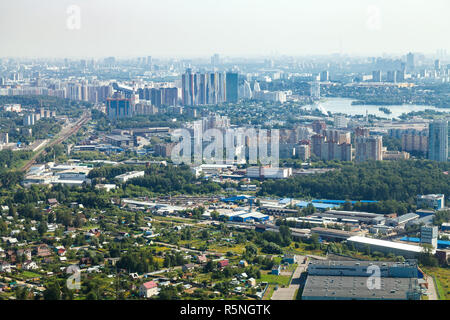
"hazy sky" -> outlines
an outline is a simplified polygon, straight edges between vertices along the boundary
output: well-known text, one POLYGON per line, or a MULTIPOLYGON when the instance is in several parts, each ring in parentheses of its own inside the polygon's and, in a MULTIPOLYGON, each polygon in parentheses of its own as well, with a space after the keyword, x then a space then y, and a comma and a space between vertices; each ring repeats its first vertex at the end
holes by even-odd
POLYGON ((342 53, 369 55, 378 55, 384 53, 405 53, 409 51, 432 53, 441 48, 450 52, 450 0, 445 0, 0 0, 0 57, 12 56, 29 57, 53 57, 156 56, 209 56, 216 52, 222 55, 256 55, 283 54, 296 55, 342 53), (67 11, 73 4, 80 9, 80 24, 78 29, 76 11, 67 11))

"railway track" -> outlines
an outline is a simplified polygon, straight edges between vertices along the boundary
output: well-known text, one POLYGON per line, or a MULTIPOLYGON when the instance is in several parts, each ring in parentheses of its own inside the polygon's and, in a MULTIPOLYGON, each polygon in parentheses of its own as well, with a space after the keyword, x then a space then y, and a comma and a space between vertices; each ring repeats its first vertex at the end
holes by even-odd
POLYGON ((56 139, 52 141, 47 145, 44 147, 37 153, 23 166, 21 170, 25 172, 29 170, 32 165, 35 164, 37 158, 41 155, 45 155, 47 154, 46 150, 48 147, 52 147, 56 145, 61 143, 77 132, 85 123, 89 121, 90 117, 90 113, 86 112, 82 115, 82 116, 68 131, 64 133, 56 139))

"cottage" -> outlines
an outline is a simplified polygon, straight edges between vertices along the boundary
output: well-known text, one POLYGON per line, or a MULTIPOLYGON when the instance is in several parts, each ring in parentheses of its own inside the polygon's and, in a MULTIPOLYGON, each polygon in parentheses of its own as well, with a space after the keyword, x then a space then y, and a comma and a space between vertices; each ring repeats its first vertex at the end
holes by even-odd
POLYGON ((25 261, 23 265, 23 269, 28 270, 35 270, 39 268, 37 264, 35 263, 37 262, 31 261, 25 261))
POLYGON ((57 200, 58 199, 52 198, 47 200, 48 204, 52 207, 57 206, 59 204, 57 200))
POLYGON ((52 255, 50 254, 52 254, 50 249, 46 244, 42 244, 37 247, 36 252, 38 257, 47 257, 52 255))
POLYGON ((292 264, 296 263, 295 262, 295 259, 294 255, 290 254, 285 254, 282 261, 285 263, 292 264))
POLYGON ((282 266, 278 265, 276 266, 272 269, 271 274, 276 275, 280 275, 281 271, 281 267, 282 266))
POLYGON ((66 249, 62 246, 57 246, 59 247, 55 247, 55 249, 56 253, 60 256, 64 256, 66 252, 66 249))
POLYGON ((29 249, 20 249, 18 250, 17 251, 17 255, 18 257, 25 256, 26 261, 27 260, 31 260, 32 255, 32 251, 29 249))
POLYGON ((248 285, 252 287, 256 286, 256 280, 254 278, 250 278, 246 281, 247 285, 248 285))
POLYGON ((80 259, 80 265, 91 265, 93 262, 92 258, 88 257, 84 257, 80 259))
POLYGON ((9 263, 5 262, 0 262, 0 272, 12 273, 11 272, 11 267, 12 267, 9 263))
POLYGON ((224 267, 229 265, 229 263, 228 259, 225 259, 218 262, 218 267, 220 268, 224 268, 224 267))
POLYGON ((247 267, 248 265, 247 261, 243 260, 240 260, 239 262, 239 266, 243 267, 247 267))
POLYGON ((207 258, 206 255, 201 255, 197 256, 197 259, 198 263, 202 264, 207 262, 207 258))
POLYGON ((157 284, 153 281, 149 281, 142 284, 139 289, 139 295, 142 297, 149 298, 157 294, 158 294, 158 288, 157 284))
POLYGON ((184 272, 193 270, 195 267, 195 265, 193 264, 185 264, 184 266, 183 264, 182 271, 184 272))

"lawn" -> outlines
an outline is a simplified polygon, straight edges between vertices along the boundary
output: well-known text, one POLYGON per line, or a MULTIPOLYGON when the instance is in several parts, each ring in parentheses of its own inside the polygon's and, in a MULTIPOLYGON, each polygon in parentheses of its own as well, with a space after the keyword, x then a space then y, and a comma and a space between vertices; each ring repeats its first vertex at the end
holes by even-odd
POLYGON ((37 278, 42 276, 40 274, 29 271, 23 271, 22 274, 24 277, 29 278, 37 278))
POLYGON ((277 284, 283 286, 289 286, 290 276, 286 276, 267 274, 263 274, 262 272, 261 277, 258 282, 267 282, 270 284, 277 284))
POLYGON ((210 245, 208 250, 211 251, 215 251, 223 253, 225 253, 229 251, 234 253, 237 254, 243 254, 245 251, 245 245, 247 244, 228 244, 227 242, 227 245, 220 245, 216 244, 210 245))
POLYGON ((439 298, 442 300, 450 300, 450 268, 423 267, 425 268, 422 268, 425 273, 430 276, 434 276, 437 289, 439 294, 439 298))

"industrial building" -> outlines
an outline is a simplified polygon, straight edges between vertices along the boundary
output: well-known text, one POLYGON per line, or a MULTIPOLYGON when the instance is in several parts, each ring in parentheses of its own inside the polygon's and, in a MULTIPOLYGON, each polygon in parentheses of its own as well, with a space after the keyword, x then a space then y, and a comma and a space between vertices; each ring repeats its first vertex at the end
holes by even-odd
POLYGON ((278 179, 283 179, 292 176, 292 168, 282 168, 266 166, 264 167, 251 167, 247 168, 246 176, 250 178, 265 179, 263 178, 278 179))
POLYGON ((416 220, 420 217, 418 214, 412 213, 408 213, 394 218, 387 219, 386 224, 386 225, 398 227, 399 226, 405 226, 408 222, 416 220))
POLYGON ((237 211, 235 212, 226 212, 222 213, 219 217, 227 217, 229 221, 240 222, 251 222, 249 221, 263 222, 269 220, 269 216, 261 213, 259 212, 237 211))
POLYGON ((388 277, 411 278, 418 277, 418 270, 417 261, 413 259, 402 262, 378 261, 341 261, 319 260, 311 260, 308 266, 308 275, 327 276, 368 276, 368 268, 374 265, 379 267, 381 277, 388 277))
POLYGON ((420 300, 420 292, 418 288, 418 280, 413 278, 381 278, 381 289, 369 290, 367 283, 368 277, 362 277, 328 276, 308 276, 302 296, 302 300, 420 300))
POLYGON ((130 179, 131 179, 144 176, 145 174, 145 172, 143 171, 134 171, 126 173, 117 176, 114 178, 118 180, 122 183, 124 183, 130 179))
POLYGON ((437 210, 443 209, 445 206, 445 196, 442 194, 430 194, 428 195, 418 195, 417 202, 417 206, 421 208, 431 208, 437 210))
POLYGON ((421 229, 421 243, 426 244, 431 244, 435 250, 437 248, 438 234, 438 227, 436 226, 422 226, 421 229))
POLYGON ((300 201, 295 204, 297 207, 304 208, 310 205, 314 206, 316 209, 324 211, 325 210, 327 210, 337 208, 339 207, 339 205, 333 204, 324 203, 310 202, 304 201, 300 201))
POLYGON ((90 184, 91 180, 87 177, 92 168, 84 165, 57 165, 51 162, 46 165, 36 165, 30 168, 22 182, 23 186, 27 187, 33 184, 46 184, 51 185, 58 184, 62 184, 70 186, 80 186, 85 183, 90 184))
POLYGON ((360 223, 375 225, 384 224, 386 218, 381 215, 373 213, 362 212, 350 211, 344 211, 330 210, 325 212, 316 214, 320 217, 336 218, 339 223, 344 219, 349 219, 356 220, 360 223))
POLYGON ((347 243, 354 246, 358 250, 362 251, 368 248, 373 252, 377 251, 386 254, 392 253, 398 256, 402 256, 406 258, 415 258, 423 251, 422 247, 418 246, 395 242, 364 237, 358 236, 354 236, 347 239, 347 243))
POLYGON ((341 230, 329 228, 327 228, 316 227, 311 229, 311 233, 319 235, 319 237, 323 239, 334 240, 334 241, 339 240, 345 240, 352 237, 356 235, 357 233, 341 230))
POLYGON ((418 269, 416 260, 408 260, 402 263, 391 262, 359 261, 336 261, 322 260, 320 261, 311 261, 308 267, 308 275, 302 295, 302 300, 419 300, 421 295, 418 282, 418 277, 422 276, 418 269), (374 274, 374 266, 380 271, 380 278, 379 287, 373 288, 369 285, 373 284, 371 276, 374 274))

